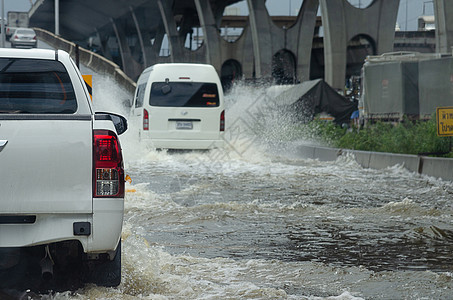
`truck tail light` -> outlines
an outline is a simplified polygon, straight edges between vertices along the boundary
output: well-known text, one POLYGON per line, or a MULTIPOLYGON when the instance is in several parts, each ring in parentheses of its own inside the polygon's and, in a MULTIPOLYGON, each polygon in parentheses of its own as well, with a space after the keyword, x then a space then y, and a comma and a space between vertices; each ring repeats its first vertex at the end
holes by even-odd
POLYGON ((120 143, 117 136, 113 131, 105 130, 94 130, 93 161, 94 168, 93 181, 93 197, 123 198, 125 189, 124 172, 123 161, 120 143))
POLYGON ((147 110, 145 109, 144 108, 143 119, 143 130, 149 130, 149 114, 147 110))
POLYGON ((225 131, 225 111, 222 111, 221 115, 220 116, 220 131, 225 131))

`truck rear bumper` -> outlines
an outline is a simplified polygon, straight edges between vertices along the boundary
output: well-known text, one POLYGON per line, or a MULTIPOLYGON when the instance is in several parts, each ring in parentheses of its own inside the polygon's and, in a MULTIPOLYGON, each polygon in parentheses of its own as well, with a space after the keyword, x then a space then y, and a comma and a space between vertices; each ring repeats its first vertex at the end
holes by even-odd
POLYGON ((37 45, 37 41, 35 40, 31 40, 29 41, 23 41, 11 42, 11 45, 14 47, 36 47, 37 45))
POLYGON ((5 216, 0 214, 0 248, 13 247, 28 247, 70 240, 78 240, 82 245, 85 253, 100 253, 115 250, 121 235, 123 216, 124 203, 123 199, 95 199, 93 202, 93 214, 73 214, 69 213, 65 214, 60 213, 52 214, 48 213, 44 214, 26 215, 31 217, 22 222, 14 218, 10 221, 14 215, 5 216), (35 221, 31 223, 32 217, 36 217, 35 221))

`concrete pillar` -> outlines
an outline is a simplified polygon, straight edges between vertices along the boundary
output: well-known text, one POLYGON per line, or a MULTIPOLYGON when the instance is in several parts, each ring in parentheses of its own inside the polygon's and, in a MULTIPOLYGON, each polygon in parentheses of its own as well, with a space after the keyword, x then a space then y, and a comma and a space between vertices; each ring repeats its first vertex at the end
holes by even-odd
POLYGON ((143 38, 145 42, 146 40, 145 47, 145 51, 147 59, 147 65, 146 67, 150 66, 159 62, 159 56, 162 45, 163 39, 165 34, 165 30, 164 28, 159 26, 153 36, 148 31, 144 31, 143 34, 143 38), (151 43, 151 39, 154 39, 153 43, 151 43))
POLYGON ((204 41, 206 49, 206 63, 213 65, 220 74, 220 72, 222 63, 221 59, 222 57, 221 38, 211 7, 209 0, 195 0, 195 3, 197 10, 198 15, 203 32, 204 36, 204 41))
POLYGON ((120 53, 122 61, 122 66, 123 70, 127 75, 133 79, 136 79, 140 74, 143 69, 143 67, 133 59, 132 55, 126 36, 123 26, 119 25, 112 17, 111 22, 114 30, 119 46, 120 53))
POLYGON ((288 49, 293 50, 297 59, 297 79, 300 81, 306 81, 310 79, 310 69, 312 46, 313 35, 316 24, 317 13, 319 6, 319 0, 305 0, 299 12, 296 24, 288 30, 288 49))
POLYGON ((148 65, 148 59, 147 54, 145 50, 145 47, 143 38, 139 24, 137 17, 132 6, 130 9, 133 21, 136 28, 138 41, 139 41, 141 51, 143 59, 143 68, 146 68, 148 65))
MULTIPOLYGON (((159 56, 163 41, 165 34, 165 29, 163 26, 159 26, 156 31, 155 35, 154 36, 154 42, 153 42, 151 50, 152 56, 156 61, 159 56)), ((149 34, 147 38, 148 39, 150 40, 149 34)))
POLYGON ((353 6, 346 0, 320 0, 324 32, 325 81, 333 87, 340 90, 344 89, 345 83, 347 56, 347 46, 349 41, 356 36, 360 35, 367 36, 376 48, 376 54, 380 54, 393 51, 394 34, 399 4, 399 0, 374 0, 366 9, 360 9, 353 6))
POLYGON ((100 43, 102 54, 104 57, 110 60, 112 60, 112 56, 110 50, 108 46, 109 35, 103 34, 96 28, 96 34, 100 42, 100 43))
POLYGON ((434 0, 434 4, 436 27, 436 52, 441 53, 449 53, 452 51, 453 43, 453 2, 450 0, 434 0))
POLYGON ((346 24, 344 9, 345 3, 341 0, 320 0, 323 26, 324 30, 324 48, 325 70, 325 81, 333 87, 339 89, 343 89, 345 84, 346 64, 347 43, 346 24))
POLYGON ((250 26, 253 44, 253 51, 255 67, 255 74, 257 78, 271 78, 272 74, 272 60, 274 52, 273 49, 273 44, 271 31, 273 25, 265 5, 265 0, 247 0, 249 11, 249 16, 250 26))
POLYGON ((172 1, 161 0, 157 0, 162 19, 164 26, 168 39, 170 51, 171 53, 170 58, 171 62, 183 62, 184 60, 183 44, 179 35, 173 13, 172 8, 172 1))

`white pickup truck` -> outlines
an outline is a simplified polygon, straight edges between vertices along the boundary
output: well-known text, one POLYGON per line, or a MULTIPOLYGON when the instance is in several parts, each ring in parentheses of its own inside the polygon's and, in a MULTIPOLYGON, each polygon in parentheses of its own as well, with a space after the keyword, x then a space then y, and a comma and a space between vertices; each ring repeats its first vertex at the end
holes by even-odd
POLYGON ((121 279, 121 236, 124 202, 124 172, 122 154, 118 136, 127 130, 127 122, 122 116, 104 113, 94 113, 88 92, 79 71, 66 52, 40 49, 0 49, 0 289, 63 290, 75 288, 84 283, 93 283, 103 286, 117 286, 121 279))

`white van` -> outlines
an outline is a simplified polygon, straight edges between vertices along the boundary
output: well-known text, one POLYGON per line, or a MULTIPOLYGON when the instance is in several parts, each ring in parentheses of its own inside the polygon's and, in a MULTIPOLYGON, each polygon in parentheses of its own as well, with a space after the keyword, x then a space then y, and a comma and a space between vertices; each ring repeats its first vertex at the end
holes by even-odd
POLYGON ((217 73, 213 66, 204 64, 169 63, 170 64, 156 64, 144 70, 138 80, 132 107, 131 115, 135 124, 139 123, 139 140, 147 143, 152 147, 158 149, 210 149, 223 147, 224 143, 225 117, 223 90, 217 73))

